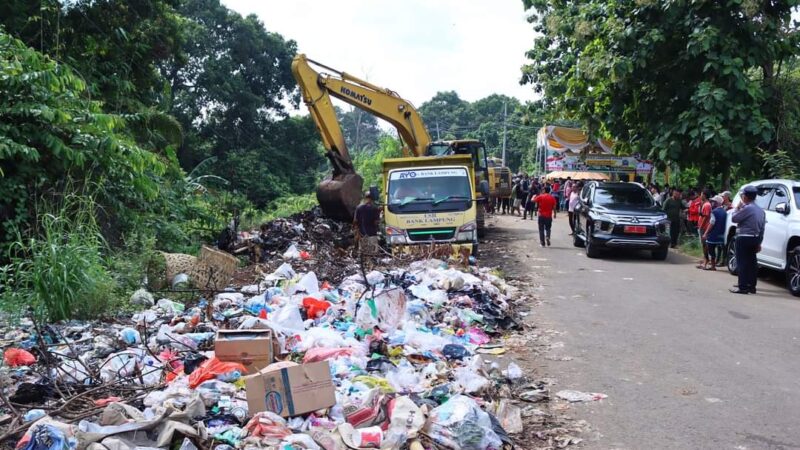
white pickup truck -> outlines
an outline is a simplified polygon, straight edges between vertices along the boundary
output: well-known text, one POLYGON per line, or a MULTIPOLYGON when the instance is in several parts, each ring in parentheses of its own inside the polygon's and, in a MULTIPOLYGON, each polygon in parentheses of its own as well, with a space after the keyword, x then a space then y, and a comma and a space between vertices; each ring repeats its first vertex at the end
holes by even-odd
MULTIPOLYGON (((761 180, 748 183, 744 186, 754 186, 759 190, 755 201, 766 213, 766 228, 761 251, 757 256, 759 266, 779 270, 785 273, 788 290, 795 296, 800 296, 800 181, 775 179, 771 180, 761 180)), ((726 228, 726 249, 728 258, 727 267, 730 273, 735 274, 737 269, 737 262, 735 256, 735 238, 736 224, 731 221, 733 210, 728 213, 726 228)), ((741 200, 738 193, 733 200, 734 208, 741 200)))

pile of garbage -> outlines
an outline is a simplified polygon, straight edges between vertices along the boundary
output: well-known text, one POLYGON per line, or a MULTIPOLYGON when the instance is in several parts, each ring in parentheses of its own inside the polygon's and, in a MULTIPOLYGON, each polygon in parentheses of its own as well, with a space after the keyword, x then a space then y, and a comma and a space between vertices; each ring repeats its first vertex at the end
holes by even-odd
MULTIPOLYGON (((496 359, 504 350, 497 339, 520 326, 514 318, 514 288, 485 268, 456 269, 439 260, 426 260, 385 271, 353 272, 336 285, 321 280, 315 272, 296 272, 292 263, 285 262, 258 282, 186 305, 137 290, 131 301, 141 307, 127 322, 44 325, 28 321, 5 333, 4 365, 0 379, 4 434, 0 440, 17 439, 18 450, 133 450, 137 448, 213 449, 218 450, 276 448, 338 449, 379 448, 501 449, 514 447, 510 434, 522 432, 522 398, 513 393, 531 388, 519 365, 496 359)), ((275 241, 274 248, 281 252, 284 243, 275 241)))
POLYGON ((322 215, 321 208, 317 207, 286 218, 278 218, 261 225, 260 230, 238 233, 235 255, 247 251, 252 262, 264 264, 271 270, 275 270, 282 260, 291 260, 296 269, 313 270, 320 279, 338 280, 355 268, 356 262, 352 255, 352 249, 355 237, 351 225, 332 220, 322 215))

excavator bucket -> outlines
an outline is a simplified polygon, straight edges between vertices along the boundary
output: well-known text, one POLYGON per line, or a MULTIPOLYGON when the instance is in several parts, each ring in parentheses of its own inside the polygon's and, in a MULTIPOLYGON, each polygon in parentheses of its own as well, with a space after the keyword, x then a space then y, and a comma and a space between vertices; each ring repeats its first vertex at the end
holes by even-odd
POLYGON ((361 201, 363 181, 362 177, 355 173, 344 173, 336 176, 329 175, 320 184, 317 189, 317 198, 324 214, 330 218, 344 222, 353 222, 355 209, 361 201))

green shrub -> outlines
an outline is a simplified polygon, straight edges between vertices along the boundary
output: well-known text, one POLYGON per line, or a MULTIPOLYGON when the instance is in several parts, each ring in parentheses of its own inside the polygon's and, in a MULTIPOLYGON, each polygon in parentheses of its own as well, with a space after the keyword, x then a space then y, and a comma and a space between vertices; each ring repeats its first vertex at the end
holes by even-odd
POLYGON ((119 294, 115 292, 116 282, 107 269, 104 257, 106 246, 94 217, 94 202, 91 196, 68 195, 60 204, 56 212, 43 212, 37 216, 36 228, 24 235, 18 231, 16 241, 11 244, 8 256, 10 263, 0 269, 0 307, 17 318, 31 308, 38 318, 55 321, 77 318, 91 318, 101 316, 111 308, 119 305, 119 294))

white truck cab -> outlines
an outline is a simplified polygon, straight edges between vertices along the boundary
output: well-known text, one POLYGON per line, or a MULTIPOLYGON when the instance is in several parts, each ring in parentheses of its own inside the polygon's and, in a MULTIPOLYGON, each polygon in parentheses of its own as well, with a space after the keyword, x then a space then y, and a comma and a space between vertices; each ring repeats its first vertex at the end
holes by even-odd
POLYGON ((731 219, 735 208, 741 201, 739 194, 745 186, 754 186, 759 190, 755 202, 766 212, 766 223, 762 249, 757 256, 759 266, 785 271, 787 287, 794 296, 800 296, 800 181, 780 179, 772 180, 761 180, 748 183, 740 189, 732 200, 734 208, 728 212, 726 234, 728 261, 728 270, 735 275, 737 268, 737 262, 735 256, 735 238, 736 225, 731 219))

